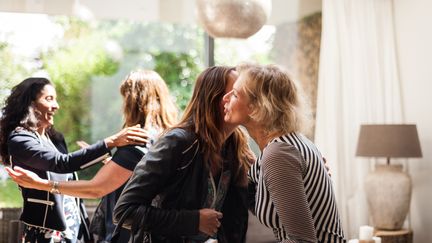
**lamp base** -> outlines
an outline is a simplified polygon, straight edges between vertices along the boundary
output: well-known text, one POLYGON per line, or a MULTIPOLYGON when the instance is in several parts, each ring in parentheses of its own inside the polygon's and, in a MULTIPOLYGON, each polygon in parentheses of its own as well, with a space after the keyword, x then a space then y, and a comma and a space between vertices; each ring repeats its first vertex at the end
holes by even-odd
POLYGON ((402 170, 402 165, 377 165, 375 170, 366 177, 365 188, 370 215, 375 228, 389 230, 397 230, 402 228, 405 219, 410 207, 411 191, 411 180, 408 174, 404 173, 402 170))

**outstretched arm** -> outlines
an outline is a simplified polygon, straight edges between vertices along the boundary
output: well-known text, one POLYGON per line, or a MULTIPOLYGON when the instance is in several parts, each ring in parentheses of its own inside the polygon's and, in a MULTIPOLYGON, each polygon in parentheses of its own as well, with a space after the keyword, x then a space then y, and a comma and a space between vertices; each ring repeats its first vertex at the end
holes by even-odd
POLYGON ((130 144, 144 145, 147 141, 147 132, 139 127, 130 127, 122 129, 120 132, 101 141, 95 143, 86 148, 81 149, 71 153, 64 153, 60 152, 55 149, 48 146, 41 146, 41 140, 36 133, 28 131, 23 131, 15 132, 9 137, 8 144, 9 153, 11 157, 11 164, 17 165, 26 169, 42 171, 50 171, 58 173, 71 173, 83 169, 108 157, 109 148, 116 146, 124 146, 130 144))
MULTIPOLYGON (((64 181, 56 182, 58 191, 62 194, 70 195, 75 197, 88 198, 99 198, 117 189, 127 181, 132 173, 132 171, 126 169, 111 161, 110 161, 101 168, 94 177, 90 180, 64 181)), ((43 179, 33 172, 16 166, 12 169, 6 166, 6 169, 12 179, 18 184, 23 187, 47 191, 51 191, 53 187, 54 181, 43 179)))

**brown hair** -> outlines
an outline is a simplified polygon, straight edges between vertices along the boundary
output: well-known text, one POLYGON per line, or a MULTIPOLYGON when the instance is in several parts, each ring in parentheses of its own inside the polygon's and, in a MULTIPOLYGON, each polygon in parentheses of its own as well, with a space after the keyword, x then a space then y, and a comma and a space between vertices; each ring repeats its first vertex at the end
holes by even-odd
POLYGON ((306 133, 309 128, 310 122, 307 104, 300 88, 294 81, 288 73, 279 66, 273 65, 242 64, 237 67, 238 72, 245 77, 244 82, 242 86, 245 93, 248 97, 253 110, 250 117, 261 124, 269 135, 282 134, 301 131, 306 133))
MULTIPOLYGON (((185 110, 179 126, 190 130, 196 133, 203 153, 206 161, 209 161, 210 168, 213 173, 219 171, 222 165, 221 153, 225 140, 223 132, 223 126, 224 122, 220 106, 230 74, 234 69, 233 67, 221 66, 214 66, 206 69, 197 78, 191 99, 185 110)), ((247 181, 247 172, 250 161, 253 155, 249 148, 245 134, 238 128, 237 128, 226 141, 234 144, 236 157, 233 168, 237 183, 244 185, 247 181)))
POLYGON ((154 125, 162 129, 169 128, 175 124, 177 116, 177 109, 173 101, 171 100, 167 86, 164 80, 155 71, 147 70, 139 70, 137 71, 132 71, 123 81, 120 87, 120 92, 124 99, 123 106, 124 126, 130 126, 139 124, 143 127, 147 127, 149 125, 154 125))

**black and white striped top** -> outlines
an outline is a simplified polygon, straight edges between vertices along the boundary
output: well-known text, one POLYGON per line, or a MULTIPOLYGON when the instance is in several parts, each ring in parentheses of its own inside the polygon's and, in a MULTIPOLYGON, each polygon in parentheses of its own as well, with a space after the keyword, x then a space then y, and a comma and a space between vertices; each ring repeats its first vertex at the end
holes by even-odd
POLYGON ((272 228, 277 239, 281 242, 345 242, 339 215, 337 208, 331 180, 325 168, 321 154, 313 143, 301 134, 291 133, 273 140, 266 146, 258 159, 253 165, 249 173, 250 179, 256 184, 255 211, 257 218, 266 226, 272 228))

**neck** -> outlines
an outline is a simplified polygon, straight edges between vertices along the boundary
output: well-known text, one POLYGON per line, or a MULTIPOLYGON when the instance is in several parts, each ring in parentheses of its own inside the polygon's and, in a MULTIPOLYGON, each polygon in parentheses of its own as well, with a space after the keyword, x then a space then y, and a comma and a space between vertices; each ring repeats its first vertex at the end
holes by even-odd
POLYGON ((262 126, 256 125, 247 125, 245 126, 249 134, 257 144, 259 147, 261 151, 262 151, 271 139, 272 137, 269 136, 269 135, 262 126))
POLYGON ((234 131, 237 127, 238 126, 234 125, 225 124, 224 129, 223 127, 224 136, 223 141, 225 142, 228 138, 234 131))
POLYGON ((39 135, 44 136, 45 136, 45 131, 47 130, 43 127, 40 127, 36 130, 39 135))

